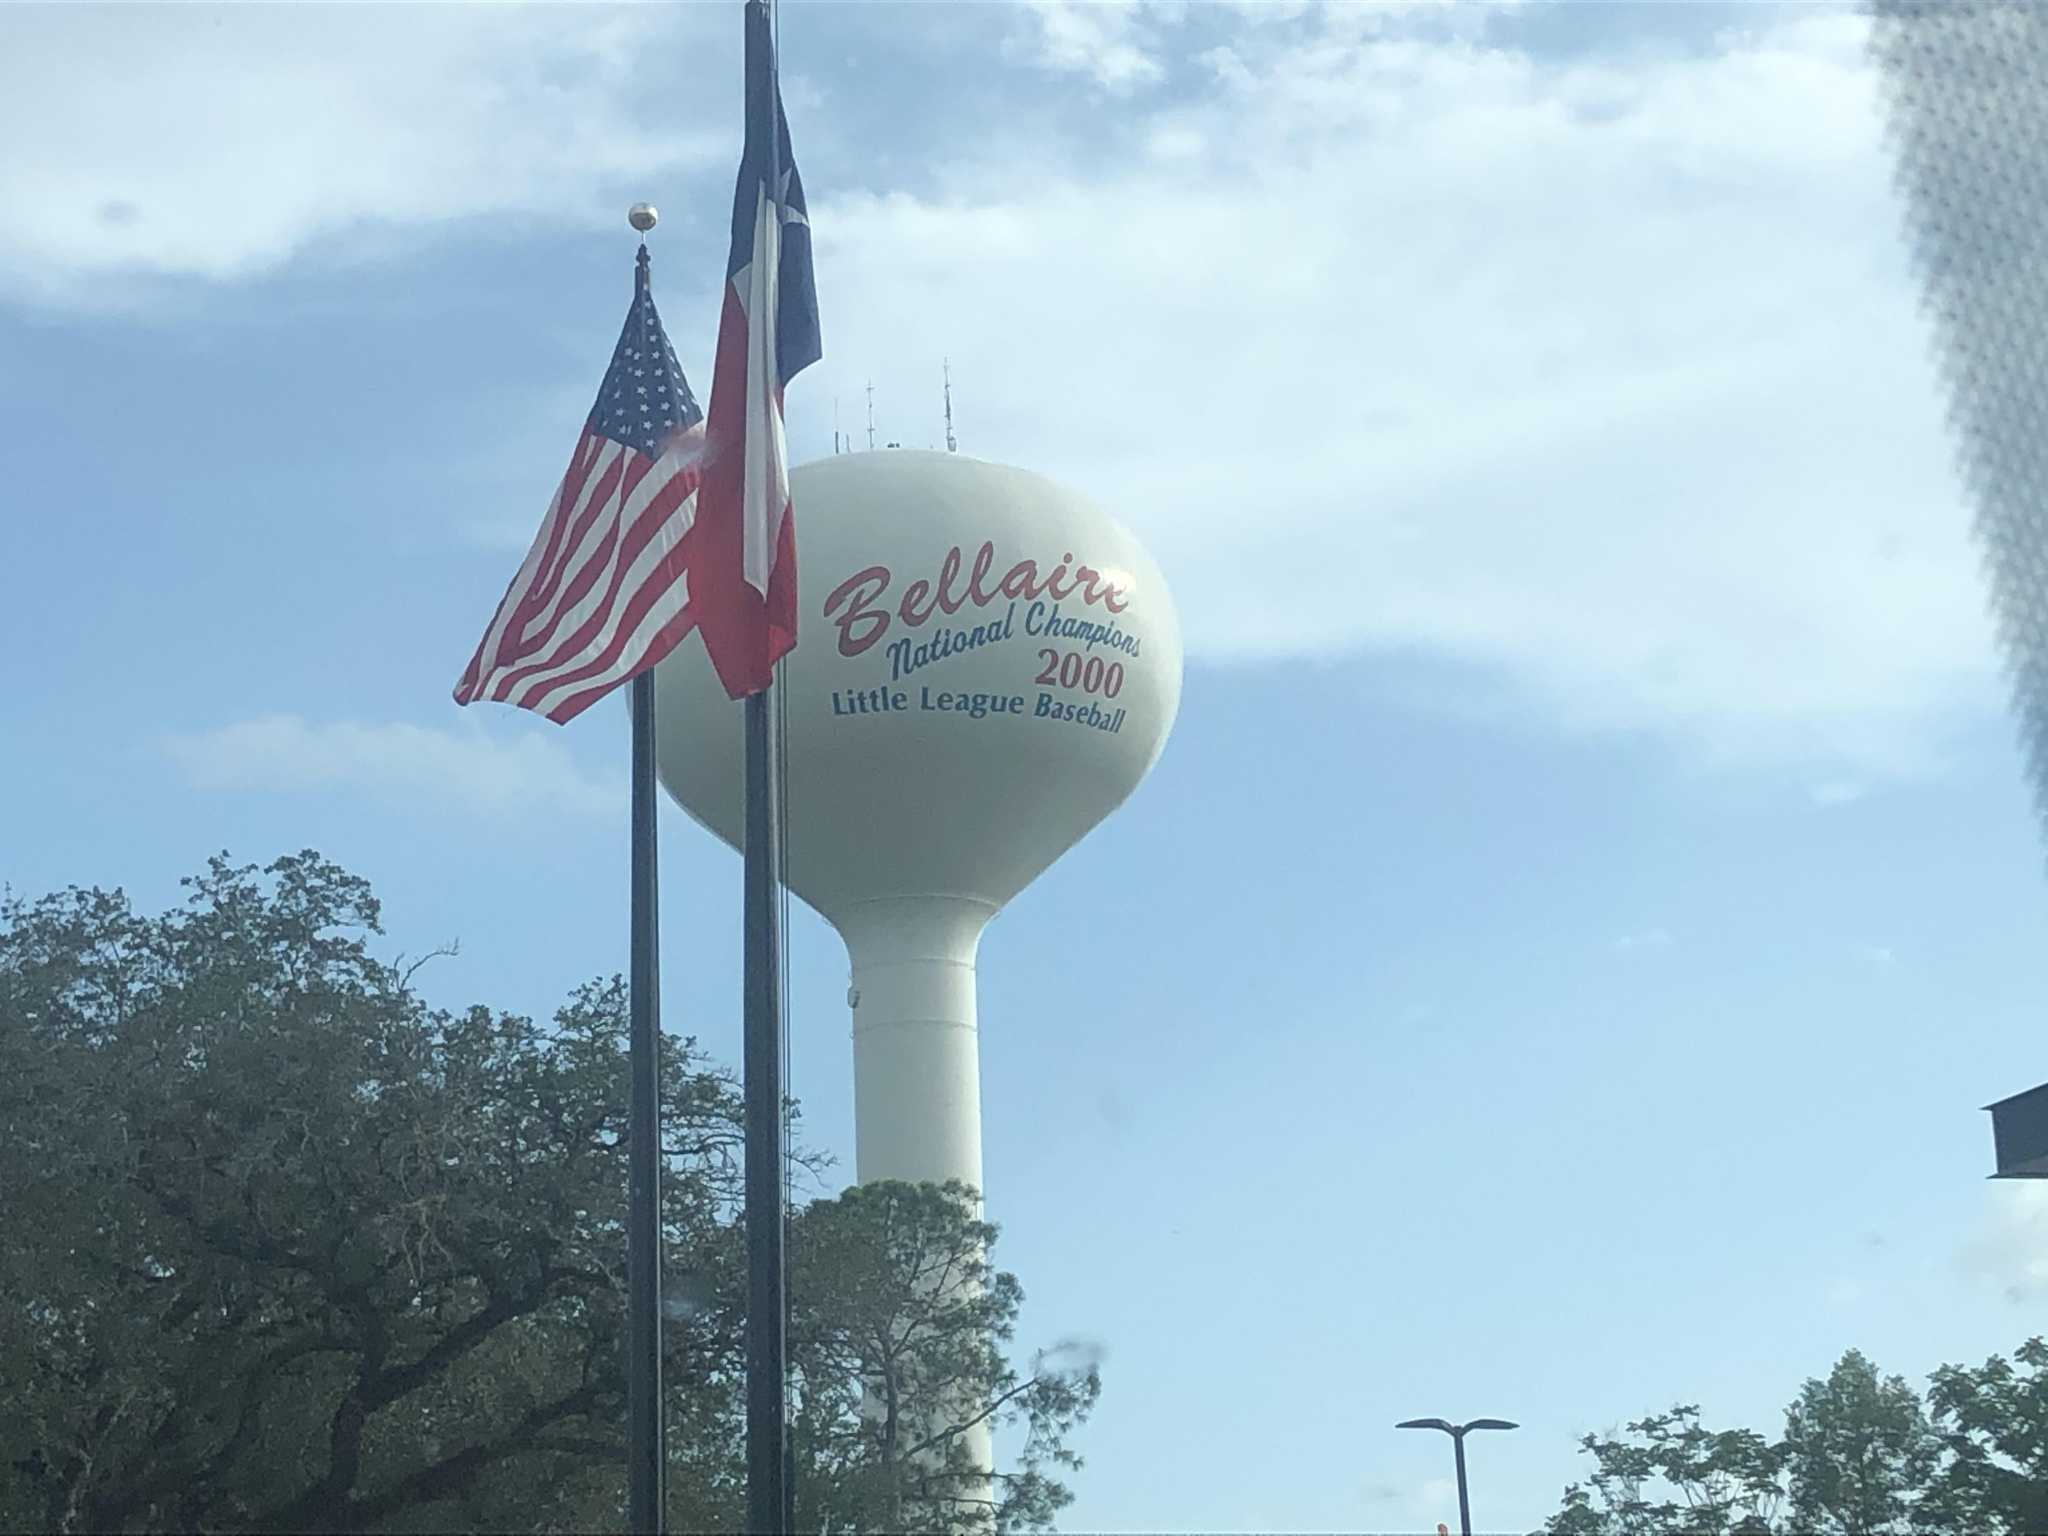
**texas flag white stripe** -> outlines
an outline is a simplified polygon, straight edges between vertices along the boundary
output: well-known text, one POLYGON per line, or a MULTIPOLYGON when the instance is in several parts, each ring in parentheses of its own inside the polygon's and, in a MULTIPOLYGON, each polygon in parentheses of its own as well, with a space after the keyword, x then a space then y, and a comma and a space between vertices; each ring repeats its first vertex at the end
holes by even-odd
POLYGON ((732 208, 731 236, 711 394, 703 491, 690 559, 696 622, 722 684, 733 699, 749 696, 771 686, 775 665, 796 642, 797 602, 794 532, 782 408, 785 385, 820 356, 810 237, 801 179, 793 162, 776 81, 770 15, 761 0, 748 0, 746 134, 732 208))
POLYGON ((764 183, 757 192, 753 262, 732 280, 745 312, 747 331, 745 458, 741 514, 744 533, 742 573, 746 582, 765 598, 789 500, 786 449, 776 368, 777 302, 781 239, 776 207, 764 183))

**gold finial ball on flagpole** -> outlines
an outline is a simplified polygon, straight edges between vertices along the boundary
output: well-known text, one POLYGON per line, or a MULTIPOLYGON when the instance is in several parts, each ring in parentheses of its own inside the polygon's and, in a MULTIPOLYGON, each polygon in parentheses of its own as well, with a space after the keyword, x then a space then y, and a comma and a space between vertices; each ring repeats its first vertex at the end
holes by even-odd
POLYGON ((658 221, 658 211, 654 205, 644 202, 633 204, 628 213, 629 222, 634 229, 644 234, 653 229, 658 221))

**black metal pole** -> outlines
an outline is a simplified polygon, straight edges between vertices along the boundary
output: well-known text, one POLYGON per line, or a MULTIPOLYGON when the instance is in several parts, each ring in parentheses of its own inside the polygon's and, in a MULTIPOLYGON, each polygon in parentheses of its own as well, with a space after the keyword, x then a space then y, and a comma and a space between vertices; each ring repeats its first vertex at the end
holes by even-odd
POLYGON ((663 1528, 665 1452, 662 1404, 659 1308, 661 1253, 658 1056, 659 1040, 654 702, 652 672, 643 672, 631 682, 632 743, 629 1162, 627 1384, 628 1525, 635 1536, 659 1536, 663 1528))
POLYGON ((778 874, 780 826, 772 793, 777 779, 769 688, 745 699, 744 991, 745 1223, 749 1267, 747 1333, 748 1532, 753 1536, 778 1536, 787 1518, 784 1242, 783 1093, 781 1061, 778 874))
POLYGON ((784 1481, 784 1531, 793 1536, 796 1531, 796 1488, 797 1482, 795 1460, 794 1433, 786 1425, 785 1434, 784 1481))
POLYGON ((1461 1525, 1461 1536, 1472 1536, 1463 1430, 1453 1431, 1452 1437, 1454 1441, 1457 1487, 1461 1525))

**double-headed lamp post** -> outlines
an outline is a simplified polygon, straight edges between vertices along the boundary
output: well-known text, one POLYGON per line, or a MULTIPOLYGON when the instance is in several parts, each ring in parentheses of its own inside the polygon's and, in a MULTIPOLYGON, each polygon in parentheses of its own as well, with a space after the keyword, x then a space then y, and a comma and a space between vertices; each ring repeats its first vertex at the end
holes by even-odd
POLYGON ((1482 1417, 1457 1426, 1439 1417, 1404 1421, 1394 1427, 1401 1429, 1428 1429, 1444 1432, 1452 1438, 1455 1450, 1456 1475, 1462 1536, 1472 1536, 1464 1446, 1464 1436, 1471 1430, 1511 1430, 1518 1427, 1514 1422, 1482 1417))

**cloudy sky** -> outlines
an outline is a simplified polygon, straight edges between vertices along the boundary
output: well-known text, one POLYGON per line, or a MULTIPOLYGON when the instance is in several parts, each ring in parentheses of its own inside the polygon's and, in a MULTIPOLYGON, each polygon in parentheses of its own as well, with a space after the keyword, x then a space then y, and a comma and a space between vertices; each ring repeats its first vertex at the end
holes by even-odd
MULTIPOLYGON (((1903 252, 1861 19, 1820 5, 790 4, 783 19, 785 94, 811 200, 826 354, 788 400, 795 456, 828 453, 837 424, 917 447, 940 439, 940 360, 950 358, 962 450, 1039 469, 1100 500, 1151 545, 1177 594, 1191 658, 1179 728, 1150 784, 1002 917, 981 951, 988 1201, 1029 1297, 1021 1342, 1100 1341, 1106 1380, 1069 1529, 1427 1529, 1456 1517, 1442 1444, 1389 1431, 1399 1417, 1501 1415, 1527 1427, 1473 1448, 1477 1523, 1527 1530, 1580 1470, 1575 1438, 1680 1400, 1768 1430, 1798 1383, 1853 1345, 1907 1375, 2018 1344, 2048 1293, 2048 1208, 1985 1173, 1988 1100, 2040 1081, 2047 891, 1903 252)), ((117 883, 154 908, 217 849, 255 860, 311 844, 376 882, 395 950, 462 942, 426 976, 437 997, 546 1013, 580 978, 625 967, 624 720, 603 707, 563 730, 448 696, 562 469, 630 296, 629 201, 657 201, 656 290, 686 372, 706 392, 740 113, 737 9, 10 8, 0 20, 0 645, 11 658, 0 772, 0 877, 20 892, 117 883)), ((738 862, 675 812, 663 826, 667 1021, 736 1061, 738 862)), ((852 1163, 844 952, 808 915, 794 932, 794 1077, 813 1139, 852 1163)))

